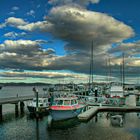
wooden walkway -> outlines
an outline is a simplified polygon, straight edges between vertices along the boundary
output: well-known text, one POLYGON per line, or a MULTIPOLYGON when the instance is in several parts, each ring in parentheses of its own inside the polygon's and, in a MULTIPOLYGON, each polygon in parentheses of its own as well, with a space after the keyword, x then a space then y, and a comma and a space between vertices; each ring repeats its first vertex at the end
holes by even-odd
POLYGON ((32 95, 29 95, 31 96, 26 96, 12 97, 4 98, 0 98, 0 120, 1 122, 3 117, 2 112, 3 112, 2 109, 3 111, 2 105, 7 104, 15 104, 15 115, 18 116, 19 112, 19 108, 18 110, 20 104, 20 112, 22 113, 24 110, 24 101, 30 100, 34 98, 36 96, 32 95))
POLYGON ((135 95, 130 95, 132 96, 128 97, 127 102, 127 104, 121 107, 113 106, 115 107, 111 106, 94 106, 90 109, 78 115, 79 120, 83 121, 87 121, 91 119, 93 117, 99 112, 140 112, 140 106, 136 106, 136 102, 135 95))
POLYGON ((28 96, 24 96, 14 97, 3 98, 0 98, 0 105, 5 104, 10 104, 22 101, 25 101, 33 99, 35 97, 32 95, 28 96))

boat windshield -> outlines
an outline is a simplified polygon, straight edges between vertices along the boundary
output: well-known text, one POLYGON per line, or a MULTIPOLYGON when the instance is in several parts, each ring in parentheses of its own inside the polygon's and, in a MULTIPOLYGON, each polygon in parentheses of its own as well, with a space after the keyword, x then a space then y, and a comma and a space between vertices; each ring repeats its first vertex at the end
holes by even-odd
POLYGON ((70 100, 64 100, 64 105, 70 105, 70 100))
POLYGON ((63 100, 55 100, 53 103, 53 105, 63 105, 63 100))
POLYGON ((77 100, 71 100, 71 105, 73 105, 77 104, 77 100))

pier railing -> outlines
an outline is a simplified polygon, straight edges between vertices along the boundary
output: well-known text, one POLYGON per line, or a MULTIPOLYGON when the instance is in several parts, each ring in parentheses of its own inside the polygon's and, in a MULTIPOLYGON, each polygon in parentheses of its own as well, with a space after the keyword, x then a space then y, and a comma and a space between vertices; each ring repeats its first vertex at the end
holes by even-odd
POLYGON ((89 104, 94 105, 100 105, 101 106, 105 105, 112 106, 110 105, 117 106, 125 105, 125 98, 124 97, 118 98, 114 98, 100 97, 89 96, 85 96, 77 95, 81 103, 89 104))

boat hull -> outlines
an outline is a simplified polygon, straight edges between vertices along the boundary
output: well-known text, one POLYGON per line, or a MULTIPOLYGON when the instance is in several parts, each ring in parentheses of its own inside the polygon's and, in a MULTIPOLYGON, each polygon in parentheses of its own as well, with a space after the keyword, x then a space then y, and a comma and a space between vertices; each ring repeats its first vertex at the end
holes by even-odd
MULTIPOLYGON (((31 106, 27 106, 28 110, 30 114, 35 114, 36 112, 36 107, 31 106)), ((42 114, 48 113, 48 108, 46 107, 39 107, 39 113, 43 113, 42 114)))
POLYGON ((51 114, 53 120, 55 121, 64 120, 72 118, 77 117, 77 115, 78 115, 82 112, 83 108, 84 107, 72 110, 50 110, 50 114, 51 114))

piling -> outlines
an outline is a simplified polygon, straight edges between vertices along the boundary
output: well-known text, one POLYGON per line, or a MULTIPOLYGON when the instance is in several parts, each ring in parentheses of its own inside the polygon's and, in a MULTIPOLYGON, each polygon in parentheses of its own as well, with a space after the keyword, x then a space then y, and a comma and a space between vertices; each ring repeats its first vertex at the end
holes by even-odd
POLYGON ((18 103, 19 102, 15 103, 15 116, 18 117, 19 113, 18 107, 18 103))
POLYGON ((2 121, 2 105, 0 105, 0 121, 2 121))
POLYGON ((24 106, 25 106, 23 101, 21 101, 20 104, 20 113, 23 114, 24 112, 24 106))

